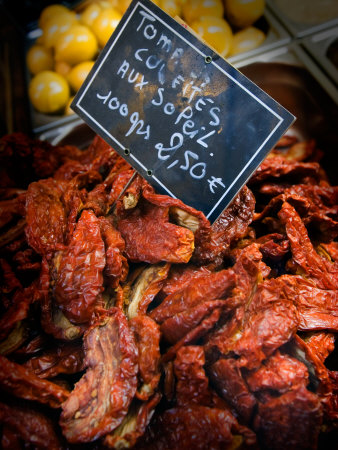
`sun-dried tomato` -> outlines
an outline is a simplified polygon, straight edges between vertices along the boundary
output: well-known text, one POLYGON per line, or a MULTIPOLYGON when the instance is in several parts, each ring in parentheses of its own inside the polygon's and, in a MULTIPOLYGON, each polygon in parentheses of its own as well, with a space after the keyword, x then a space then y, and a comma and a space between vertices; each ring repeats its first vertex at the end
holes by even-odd
POLYGON ((15 225, 13 225, 8 231, 5 227, 5 231, 1 234, 0 235, 0 248, 7 246, 6 249, 10 250, 8 249, 9 245, 15 241, 21 241, 23 238, 26 226, 26 221, 24 218, 20 218, 15 225))
POLYGON ((65 389, 47 380, 42 379, 37 376, 30 370, 0 355, 0 385, 2 389, 20 398, 23 398, 29 400, 34 400, 41 403, 47 404, 53 408, 59 408, 63 402, 67 399, 69 392, 65 389))
POLYGON ((117 215, 122 214, 124 210, 134 208, 137 204, 141 194, 141 190, 142 182, 138 175, 132 182, 131 180, 135 173, 133 169, 127 167, 123 170, 119 170, 118 172, 114 172, 114 177, 112 181, 111 187, 108 198, 108 202, 111 207, 114 205, 117 215))
POLYGON ((198 283, 195 283, 194 279, 183 288, 167 296, 160 305, 150 312, 150 316, 159 323, 160 323, 176 314, 193 307, 201 303, 206 299, 211 300, 225 298, 231 293, 231 291, 235 284, 236 276, 233 270, 229 269, 225 269, 220 271, 204 275, 198 278, 198 283))
POLYGON ((247 384, 252 392, 257 392, 263 390, 272 390, 282 394, 292 389, 298 388, 301 385, 306 387, 309 381, 308 370, 306 366, 295 358, 287 354, 283 354, 278 351, 277 352, 264 361, 261 367, 257 370, 249 374, 246 378, 247 384))
POLYGON ((169 207, 155 206, 144 200, 140 206, 140 201, 137 206, 126 213, 126 217, 120 219, 118 223, 118 228, 124 238, 126 245, 126 253, 129 259, 133 262, 140 262, 157 263, 163 261, 178 263, 185 263, 189 261, 194 249, 194 234, 189 230, 169 222, 169 207))
POLYGON ((322 250, 324 250, 326 258, 331 260, 332 261, 338 262, 338 242, 333 241, 329 243, 321 243, 318 250, 319 253, 321 249, 322 250))
POLYGON ((250 392, 241 372, 236 360, 229 358, 231 359, 220 359, 208 368, 208 374, 215 389, 219 394, 234 410, 244 423, 250 423, 256 403, 254 395, 250 392))
POLYGON ((183 406, 195 404, 207 406, 211 406, 211 401, 212 395, 209 386, 209 381, 204 369, 205 361, 205 357, 203 349, 201 346, 183 346, 177 353, 174 362, 174 372, 177 380, 176 385, 176 404, 179 406, 183 406))
POLYGON ((132 318, 140 314, 145 314, 149 305, 160 290, 167 277, 170 267, 170 263, 158 263, 160 264, 151 265, 143 269, 136 278, 130 281, 130 288, 128 294, 126 303, 124 306, 128 317, 132 318))
POLYGON ((29 328, 24 320, 23 320, 16 323, 14 327, 8 335, 4 340, 0 342, 0 354, 6 356, 11 354, 17 350, 26 340, 28 336, 29 332, 29 328))
POLYGON ((316 142, 313 138, 306 141, 301 141, 299 142, 295 136, 283 136, 270 154, 270 156, 282 156, 289 160, 298 161, 302 161, 307 160, 310 156, 312 161, 316 160, 318 159, 314 159, 318 150, 316 142), (289 147, 286 150, 285 147, 289 147))
POLYGON ((285 179, 286 176, 290 180, 297 178, 298 182, 302 182, 303 178, 309 176, 319 179, 320 167, 317 162, 300 162, 287 159, 282 156, 273 156, 265 159, 250 179, 249 186, 268 180, 285 179))
POLYGON ((136 175, 132 182, 125 188, 124 193, 122 197, 122 203, 125 210, 130 209, 135 207, 140 199, 142 186, 143 184, 143 180, 141 176, 140 175, 136 175))
POLYGON ((140 402, 134 401, 130 407, 127 415, 119 426, 112 432, 107 434, 104 439, 104 445, 110 448, 118 449, 119 448, 133 448, 139 439, 143 436, 148 425, 155 411, 155 409, 161 398, 161 394, 157 393, 146 402, 140 402))
POLYGON ((109 281, 109 287, 116 288, 119 282, 125 281, 129 269, 127 260, 123 254, 125 247, 125 243, 121 236, 120 232, 116 229, 108 218, 104 217, 100 217, 99 222, 101 234, 105 245, 105 249, 106 265, 104 271, 105 275, 109 281))
MULTIPOLYGON (((50 450, 60 450, 62 447, 60 439, 57 436, 53 422, 41 412, 37 411, 30 406, 24 406, 8 405, 1 402, 0 405, 0 422, 10 430, 11 430, 15 437, 17 437, 20 449, 23 448, 21 440, 26 444, 34 447, 34 448, 50 450)), ((11 450, 15 448, 11 446, 11 450)))
POLYGON ((144 444, 141 448, 146 448, 152 450, 165 450, 170 449, 191 450, 192 448, 201 450, 210 449, 220 450, 229 447, 239 441, 245 445, 251 445, 255 444, 255 437, 254 433, 244 427, 239 426, 236 420, 228 410, 224 410, 198 405, 180 407, 169 409, 160 414, 151 425, 144 444))
POLYGON ((21 289, 22 285, 15 274, 11 266, 5 259, 1 258, 0 259, 0 267, 1 271, 0 274, 1 286, 1 290, 2 294, 9 294, 13 292, 17 289, 21 289))
MULTIPOLYGON (((335 370, 335 336, 338 329, 337 294, 338 290, 337 245, 333 240, 338 232, 337 188, 331 186, 324 171, 318 164, 321 154, 314 141, 300 142, 289 136, 282 139, 250 180, 251 191, 245 186, 213 227, 202 213, 166 195, 159 195, 102 138, 96 137, 88 149, 83 151, 71 146, 56 147, 19 135, 0 140, 0 186, 13 186, 0 189, 0 262, 3 274, 0 278, 2 298, 0 325, 0 353, 10 355, 2 388, 7 403, 12 407, 12 397, 30 398, 32 407, 36 402, 59 405, 62 401, 56 393, 64 392, 64 410, 60 418, 63 431, 62 446, 99 440, 88 447, 133 447, 140 449, 245 448, 255 441, 253 432, 240 426, 228 410, 258 433, 260 448, 301 448, 316 445, 323 408, 322 448, 330 437, 323 434, 338 424, 338 374, 335 370), (164 397, 153 415, 161 390, 164 397), (39 175, 53 178, 37 181, 39 175), (80 376, 71 393, 69 389, 80 376)), ((4 421, 2 443, 4 447, 41 446, 4 421)))
POLYGON ((186 286, 193 280, 197 281, 200 276, 209 274, 214 270, 211 270, 215 267, 210 265, 206 266, 196 266, 190 264, 186 265, 173 265, 170 270, 169 275, 164 284, 160 294, 163 298, 168 295, 174 293, 174 292, 183 288, 186 286))
POLYGON ((235 263, 232 268, 236 275, 236 286, 233 292, 233 296, 236 298, 236 302, 239 306, 249 302, 258 284, 270 274, 270 269, 266 264, 261 261, 263 256, 259 244, 253 243, 243 248, 232 250, 232 257, 235 259, 235 263))
POLYGON ((3 450, 21 450, 22 446, 22 442, 20 441, 19 437, 14 430, 13 430, 6 425, 3 425, 2 430, 2 435, 0 444, 2 449, 3 450))
POLYGON ((30 184, 28 188, 26 199, 26 215, 27 225, 25 231, 28 243, 35 251, 43 256, 60 249, 64 248, 66 228, 67 221, 65 208, 61 200, 62 190, 59 183, 50 178, 48 179, 39 181, 30 184))
POLYGON ((137 388, 138 355, 133 336, 123 313, 119 309, 113 308, 109 314, 103 315, 86 333, 84 337, 85 360, 86 372, 75 386, 68 399, 62 405, 63 411, 60 418, 60 423, 63 433, 69 442, 90 442, 110 432, 120 425, 128 410, 137 388))
POLYGON ((38 335, 32 338, 27 340, 24 345, 22 345, 19 349, 15 351, 15 356, 19 356, 23 355, 27 357, 31 356, 37 353, 38 353, 45 348, 48 342, 49 338, 44 334, 38 334, 38 335))
POLYGON ((155 205, 169 208, 169 214, 175 223, 180 226, 190 229, 195 235, 197 242, 210 234, 210 223, 203 213, 185 204, 180 200, 166 195, 162 195, 155 193, 154 189, 143 179, 142 190, 142 195, 146 200, 155 205))
POLYGON ((287 237, 277 233, 271 233, 273 234, 268 234, 256 240, 256 242, 260 244, 259 250, 263 255, 264 259, 272 263, 276 263, 282 261, 289 252, 289 241, 285 238, 287 237))
POLYGON ((25 187, 31 182, 41 178, 46 178, 52 176, 57 167, 68 157, 76 158, 80 152, 76 147, 72 146, 58 147, 54 147, 47 141, 42 141, 38 139, 33 139, 23 133, 18 132, 3 136, 0 140, 0 165, 5 176, 1 176, 2 186, 12 186, 25 187))
POLYGON ((74 344, 70 343, 62 343, 62 344, 54 348, 47 350, 40 355, 32 358, 27 361, 23 366, 29 369, 41 378, 52 378, 60 374, 71 374, 79 372, 83 369, 83 361, 84 355, 82 345, 78 343, 74 344))
POLYGON ((55 302, 51 290, 51 281, 49 265, 47 260, 43 258, 41 267, 41 271, 39 281, 40 305, 41 311, 41 323, 43 330, 47 333, 52 335, 57 339, 72 340, 80 337, 83 333, 83 328, 71 323, 63 313, 55 302))
POLYGON ((209 262, 213 262, 221 264, 231 245, 246 234, 248 227, 252 220, 255 206, 255 199, 251 191, 245 186, 235 198, 227 209, 225 209, 221 215, 212 226, 210 235, 206 238, 201 239, 197 239, 195 251, 193 257, 193 261, 199 264, 205 264, 209 262))
POLYGON ((55 299, 66 316, 75 323, 82 323, 90 320, 94 307, 98 302, 103 289, 103 270, 106 263, 104 243, 101 237, 99 221, 91 211, 85 209, 82 213, 67 249, 63 252, 57 274, 54 292, 55 299))
POLYGON ((210 315, 214 309, 226 310, 232 307, 232 303, 230 301, 231 307, 226 300, 209 300, 180 312, 165 320, 161 325, 161 332, 164 338, 168 343, 173 344, 180 340, 188 333, 194 329, 205 317, 210 315))
POLYGON ((87 164, 88 169, 97 171, 103 174, 107 174, 112 171, 118 172, 130 168, 130 165, 108 144, 100 137, 96 137, 88 149, 81 158, 81 162, 87 164))
POLYGON ((272 280, 268 280, 259 285, 253 297, 251 298, 246 307, 239 308, 232 320, 219 330, 216 331, 214 335, 209 337, 206 348, 209 353, 216 350, 225 356, 231 351, 240 357, 240 366, 244 366, 250 369, 258 368, 260 364, 266 357, 270 355, 279 347, 290 340, 296 334, 298 323, 298 318, 296 308, 283 292, 277 289, 278 285, 272 280))
MULTIPOLYGON (((89 146, 86 150, 82 152, 80 159, 80 162, 85 165, 89 164, 99 156, 103 153, 109 153, 109 154, 113 153, 112 148, 107 142, 98 135, 95 135, 89 146)), ((118 154, 114 152, 116 156, 118 154)))
POLYGON ((286 448, 295 450, 316 449, 322 420, 322 410, 318 396, 307 390, 304 386, 300 386, 299 388, 288 392, 263 404, 259 403, 258 413, 255 419, 255 426, 261 445, 265 448, 276 450, 281 450, 286 448))
POLYGON ((258 221, 271 214, 278 209, 283 202, 287 202, 293 205, 301 215, 303 223, 307 226, 311 226, 312 234, 316 234, 323 241, 329 242, 336 238, 338 234, 338 188, 331 186, 325 186, 302 184, 290 186, 282 190, 280 194, 273 197, 261 213, 255 215, 255 220, 258 221))
POLYGON ((171 359, 174 358, 178 350, 185 345, 191 344, 195 343, 213 329, 219 320, 221 315, 221 308, 217 308, 212 311, 210 315, 206 316, 199 324, 185 335, 173 346, 169 348, 162 358, 162 362, 165 363, 171 359))
POLYGON ((140 384, 136 394, 141 400, 148 400, 154 393, 158 385, 161 376, 160 365, 160 333, 159 326, 150 317, 143 315, 139 315, 132 318, 129 323, 134 334, 135 340, 138 350, 138 361, 140 384))
POLYGON ((280 288, 284 290, 289 299, 293 301, 297 309, 299 317, 299 325, 298 327, 300 331, 323 330, 338 331, 338 290, 329 290, 321 289, 315 286, 311 279, 307 279, 301 276, 284 275, 276 281, 280 288))
POLYGON ((330 353, 334 350, 335 346, 335 335, 332 333, 320 331, 318 332, 312 332, 307 335, 303 336, 303 340, 304 340, 308 349, 323 363, 330 353))
POLYGON ((11 303, 9 307, 5 312, 0 319, 0 340, 4 339, 9 333, 17 323, 24 319, 28 316, 29 308, 34 301, 39 299, 40 294, 37 288, 37 283, 33 281, 32 285, 31 285, 23 289, 17 290, 13 296, 11 303))
POLYGON ((22 194, 21 197, 16 197, 11 199, 5 200, 0 201, 0 229, 6 226, 10 226, 15 220, 17 220, 25 215, 25 211, 23 205, 22 206, 23 200, 22 194))
POLYGON ((302 274, 306 275, 312 278, 318 287, 324 289, 337 289, 338 281, 338 268, 337 264, 330 262, 317 254, 310 240, 306 229, 299 215, 291 205, 286 202, 285 201, 279 214, 280 218, 285 225, 287 235, 290 242, 293 259, 302 274))

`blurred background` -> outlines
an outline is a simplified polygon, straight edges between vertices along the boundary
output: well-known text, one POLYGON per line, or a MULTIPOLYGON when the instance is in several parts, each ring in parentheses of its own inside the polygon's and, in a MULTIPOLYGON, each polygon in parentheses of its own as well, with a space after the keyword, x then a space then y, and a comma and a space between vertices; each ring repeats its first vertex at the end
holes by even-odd
MULTIPOLYGON (((298 120, 291 131, 300 138, 315 137, 325 148, 337 144, 338 64, 338 1, 331 0, 155 0, 156 4, 177 20, 184 21, 188 26, 221 55, 296 115, 298 120)), ((95 60, 119 22, 131 0, 94 0, 57 2, 37 0, 33 1, 1 0, 0 7, 1 46, 0 51, 0 131, 1 135, 15 131, 23 131, 54 143, 82 122, 69 107, 73 97, 85 79, 95 60)))

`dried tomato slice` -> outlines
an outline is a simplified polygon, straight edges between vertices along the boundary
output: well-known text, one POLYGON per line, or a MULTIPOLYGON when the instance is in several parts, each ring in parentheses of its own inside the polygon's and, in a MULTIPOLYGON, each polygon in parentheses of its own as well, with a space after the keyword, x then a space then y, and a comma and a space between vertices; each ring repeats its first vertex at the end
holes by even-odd
POLYGON ((73 443, 90 442, 110 432, 120 425, 127 413, 131 402, 135 394, 137 385, 138 355, 132 332, 123 313, 118 308, 113 308, 109 313, 99 318, 96 323, 89 328, 84 337, 85 360, 86 372, 77 384, 67 400, 62 405, 63 410, 60 419, 60 423, 63 433, 69 442, 73 443))
POLYGON ((75 323, 83 323, 89 321, 95 306, 98 301, 103 290, 103 270, 106 263, 104 243, 101 236, 99 221, 92 211, 86 210, 82 212, 70 242, 67 248, 62 255, 59 267, 57 269, 57 276, 54 291, 55 300, 66 316, 75 323))
POLYGON ((42 379, 37 376, 30 370, 0 355, 0 384, 1 388, 20 398, 23 398, 29 400, 34 400, 41 403, 47 404, 53 408, 59 408, 64 401, 68 398, 69 392, 65 389, 50 381, 42 379))

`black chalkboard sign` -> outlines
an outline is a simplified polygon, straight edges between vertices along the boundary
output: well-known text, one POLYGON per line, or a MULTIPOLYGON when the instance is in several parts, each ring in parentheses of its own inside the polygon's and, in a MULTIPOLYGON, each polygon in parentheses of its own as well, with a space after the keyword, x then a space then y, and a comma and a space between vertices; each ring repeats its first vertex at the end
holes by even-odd
POLYGON ((134 0, 108 42, 72 103, 72 108, 99 134, 160 192, 175 197, 200 210, 213 222, 230 202, 295 118, 286 110, 201 41, 149 0, 134 0))

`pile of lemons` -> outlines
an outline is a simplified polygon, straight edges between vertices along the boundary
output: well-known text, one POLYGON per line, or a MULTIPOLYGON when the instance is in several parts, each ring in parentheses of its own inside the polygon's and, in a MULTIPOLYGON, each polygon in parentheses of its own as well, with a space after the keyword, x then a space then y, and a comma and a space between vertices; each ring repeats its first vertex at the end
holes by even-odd
POLYGON ((37 111, 47 114, 71 114, 70 104, 74 95, 82 84, 92 67, 97 56, 115 29, 131 0, 100 0, 98 1, 86 1, 83 9, 78 12, 73 11, 60 4, 55 4, 48 6, 41 12, 38 22, 39 28, 43 31, 41 35, 28 51, 26 57, 27 66, 32 76, 28 90, 30 101, 37 111))
POLYGON ((174 13, 179 16, 203 39, 220 54, 224 57, 228 57, 236 55, 243 52, 251 50, 261 45, 265 38, 265 33, 252 25, 264 14, 265 0, 155 0, 155 2, 170 14, 174 13))
MULTIPOLYGON (((131 0, 86 0, 78 12, 73 11, 60 4, 49 5, 42 11, 38 22, 42 34, 27 52, 27 65, 32 77, 28 90, 31 103, 37 111, 47 114, 71 114, 70 103, 90 71, 99 52, 104 46, 115 29, 131 0)), ((252 25, 264 12, 265 0, 152 0, 172 17, 179 16, 205 41, 225 58, 258 47, 265 39, 264 33, 252 25)))

